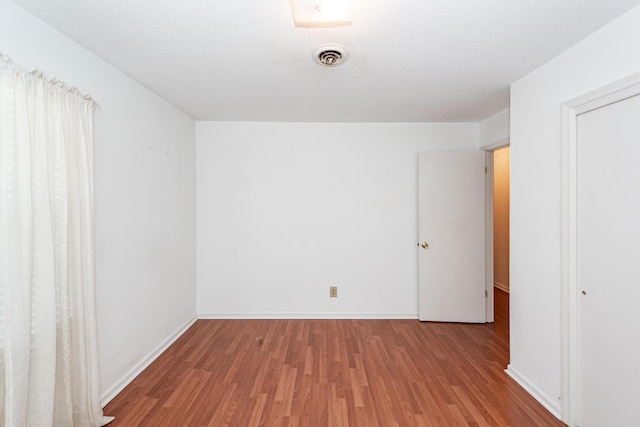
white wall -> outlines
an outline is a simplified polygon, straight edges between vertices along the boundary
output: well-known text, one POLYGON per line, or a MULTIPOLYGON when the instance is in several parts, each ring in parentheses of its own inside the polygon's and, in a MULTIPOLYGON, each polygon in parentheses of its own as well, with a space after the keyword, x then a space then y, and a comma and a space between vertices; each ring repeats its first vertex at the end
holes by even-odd
POLYGON ((425 150, 476 150, 478 146, 478 124, 337 124, 197 122, 198 267, 198 313, 202 317, 417 317, 417 152, 425 150), (338 299, 329 299, 329 285, 338 285, 338 299))
POLYGON ((508 108, 484 120, 479 123, 479 145, 481 149, 488 150, 493 149, 507 145, 509 143, 510 127, 509 119, 510 113, 509 107, 508 108))
MULTIPOLYGON (((640 6, 629 12, 513 85, 511 89, 511 355, 510 372, 527 384, 539 398, 558 413, 560 405, 561 381, 561 123, 561 104, 569 100, 640 70, 640 50, 636 49, 640 36, 640 6)), ((630 340, 629 345, 639 345, 637 340, 630 340)))
POLYGON ((99 342, 103 398, 109 398, 150 355, 195 317, 195 121, 19 7, 5 0, 0 0, 0 48, 24 68, 37 68, 62 79, 94 97, 100 106, 95 117, 96 279, 99 342))

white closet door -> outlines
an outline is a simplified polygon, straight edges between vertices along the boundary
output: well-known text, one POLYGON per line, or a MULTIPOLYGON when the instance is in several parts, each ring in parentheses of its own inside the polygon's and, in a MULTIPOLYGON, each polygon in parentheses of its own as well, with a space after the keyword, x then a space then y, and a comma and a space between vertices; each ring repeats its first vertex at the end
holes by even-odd
POLYGON ((578 426, 583 427, 622 426, 640 425, 640 96, 635 96, 580 115, 578 121, 577 263, 578 383, 578 426))

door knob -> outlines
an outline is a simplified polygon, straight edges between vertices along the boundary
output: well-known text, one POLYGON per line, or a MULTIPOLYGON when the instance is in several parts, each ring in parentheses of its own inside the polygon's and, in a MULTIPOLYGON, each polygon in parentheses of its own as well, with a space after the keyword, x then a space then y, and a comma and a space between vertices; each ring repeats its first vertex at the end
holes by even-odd
POLYGON ((430 245, 426 242, 422 242, 420 245, 423 249, 427 249, 429 246, 430 245))

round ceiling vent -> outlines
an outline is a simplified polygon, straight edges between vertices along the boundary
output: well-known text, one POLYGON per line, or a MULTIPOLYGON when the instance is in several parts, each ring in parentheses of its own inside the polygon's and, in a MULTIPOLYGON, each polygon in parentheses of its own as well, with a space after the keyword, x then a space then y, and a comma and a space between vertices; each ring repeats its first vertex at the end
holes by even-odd
POLYGON ((317 48, 313 53, 313 59, 320 65, 327 67, 334 67, 340 65, 345 62, 348 58, 348 53, 344 47, 340 45, 334 44, 326 44, 317 48))

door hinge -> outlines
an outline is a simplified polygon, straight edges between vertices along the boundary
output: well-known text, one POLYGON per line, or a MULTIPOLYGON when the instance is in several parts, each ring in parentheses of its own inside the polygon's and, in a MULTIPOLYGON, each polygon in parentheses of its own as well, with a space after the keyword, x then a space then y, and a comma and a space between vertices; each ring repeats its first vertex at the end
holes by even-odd
POLYGON ((485 174, 487 174, 488 170, 487 166, 486 165, 484 170, 485 174))
POLYGON ((488 298, 488 292, 489 291, 485 290, 485 298, 488 298))

